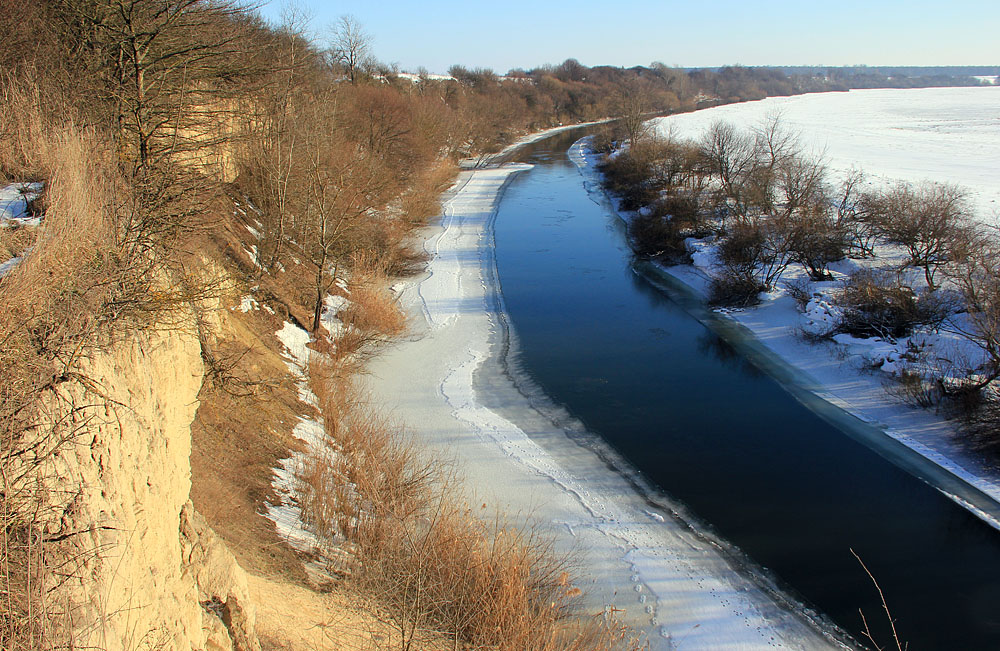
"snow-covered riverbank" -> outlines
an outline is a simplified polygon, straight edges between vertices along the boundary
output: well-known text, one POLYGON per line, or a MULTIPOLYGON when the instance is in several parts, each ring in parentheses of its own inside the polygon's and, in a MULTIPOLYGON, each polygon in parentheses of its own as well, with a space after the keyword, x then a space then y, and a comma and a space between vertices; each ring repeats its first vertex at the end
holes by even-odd
POLYGON ((590 449, 575 443, 502 377, 484 377, 492 360, 504 353, 508 335, 491 268, 492 222, 504 185, 527 166, 513 165, 464 172, 445 206, 441 226, 429 230, 426 248, 433 256, 425 276, 397 285, 401 303, 411 316, 412 337, 387 349, 370 366, 373 397, 392 411, 425 444, 454 458, 480 501, 526 516, 558 534, 558 548, 572 553, 591 611, 610 604, 624 610, 623 619, 647 632, 653 648, 719 649, 810 648, 836 647, 793 604, 783 603, 776 590, 750 581, 732 549, 691 527, 673 507, 653 508, 626 477, 609 469, 607 463, 590 449), (503 404, 503 409, 487 409, 481 392, 489 386, 489 404, 503 404))
MULTIPOLYGON (((893 383, 891 374, 906 354, 907 341, 867 340, 838 335, 831 341, 807 341, 802 334, 816 328, 821 310, 817 307, 800 312, 787 286, 805 281, 805 273, 791 267, 775 291, 764 296, 760 306, 736 310, 703 311, 701 319, 717 319, 721 314, 739 328, 726 328, 728 337, 738 339, 741 349, 755 353, 757 360, 799 398, 873 449, 921 478, 994 527, 1000 529, 1000 471, 974 451, 968 443, 958 438, 955 424, 930 411, 911 408, 885 389, 893 383)), ((667 282, 706 303, 714 261, 713 243, 691 239, 693 265, 657 266, 657 273, 667 277, 667 282)), ((588 151, 584 142, 579 142, 570 150, 571 159, 578 165, 592 192, 600 193, 601 176, 597 170, 598 156, 588 151)), ((942 335, 925 343, 932 346, 961 345, 942 335)), ((843 278, 853 263, 849 260, 830 267, 843 278)), ((810 288, 821 294, 839 283, 811 283, 810 288)), ((632 213, 618 210, 619 216, 627 222, 632 213)))

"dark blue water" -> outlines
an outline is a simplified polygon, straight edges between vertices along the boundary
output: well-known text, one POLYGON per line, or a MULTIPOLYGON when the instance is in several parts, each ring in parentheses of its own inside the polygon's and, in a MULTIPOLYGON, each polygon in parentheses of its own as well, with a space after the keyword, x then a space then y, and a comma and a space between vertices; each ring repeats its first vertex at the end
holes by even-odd
POLYGON ((893 645, 877 591, 850 551, 857 552, 881 585, 901 637, 912 649, 1000 649, 1000 534, 934 489, 819 417, 666 294, 639 276, 618 220, 586 191, 582 177, 565 153, 580 133, 548 139, 526 150, 521 159, 537 166, 514 180, 501 201, 495 227, 497 269, 511 325, 518 338, 517 364, 553 399, 614 447, 649 479, 775 576, 790 591, 862 640, 861 608, 880 644, 893 645))

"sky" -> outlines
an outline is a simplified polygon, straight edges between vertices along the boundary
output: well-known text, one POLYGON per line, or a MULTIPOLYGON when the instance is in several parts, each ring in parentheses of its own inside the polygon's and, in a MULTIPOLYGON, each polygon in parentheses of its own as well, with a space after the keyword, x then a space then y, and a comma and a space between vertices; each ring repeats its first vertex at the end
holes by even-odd
MULTIPOLYGON (((839 0, 835 2, 772 0, 659 1, 616 0, 567 2, 562 0, 448 1, 405 2, 400 0, 297 0, 297 6, 310 16, 310 31, 321 42, 340 15, 353 15, 373 38, 374 55, 382 62, 398 64, 402 71, 415 71, 421 66, 433 73, 444 73, 452 64, 489 68, 501 74, 513 68, 528 69, 573 58, 585 65, 635 66, 655 62, 685 67, 732 65, 1000 65, 1000 0, 891 0, 839 0)), ((266 0, 259 11, 270 22, 279 22, 283 0, 266 0)))

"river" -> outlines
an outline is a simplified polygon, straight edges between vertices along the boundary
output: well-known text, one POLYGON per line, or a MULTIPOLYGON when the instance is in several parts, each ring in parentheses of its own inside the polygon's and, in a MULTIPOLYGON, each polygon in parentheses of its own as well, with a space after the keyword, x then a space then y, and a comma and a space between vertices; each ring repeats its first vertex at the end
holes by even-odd
POLYGON ((495 222, 495 267, 512 343, 502 363, 526 395, 541 393, 583 424, 587 436, 598 436, 622 456, 621 471, 638 473, 671 500, 683 503, 696 522, 737 547, 797 601, 824 614, 862 641, 861 608, 879 645, 893 644, 878 592, 851 550, 862 559, 880 584, 902 640, 912 649, 1000 649, 1000 534, 936 490, 856 440, 807 407, 728 339, 734 335, 669 289, 648 282, 625 242, 622 224, 600 192, 590 188, 565 151, 582 133, 570 131, 525 147, 517 159, 535 166, 512 181, 501 199, 495 222))

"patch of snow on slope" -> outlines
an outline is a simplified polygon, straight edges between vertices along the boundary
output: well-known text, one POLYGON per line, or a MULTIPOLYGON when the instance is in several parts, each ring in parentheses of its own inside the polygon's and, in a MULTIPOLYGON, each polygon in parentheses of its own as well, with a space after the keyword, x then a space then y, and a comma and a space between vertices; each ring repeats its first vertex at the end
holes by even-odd
POLYGON ((332 338, 335 340, 341 335, 345 326, 338 316, 339 312, 347 307, 351 303, 346 297, 338 295, 328 294, 324 300, 321 316, 321 322, 327 330, 332 338))
POLYGON ((2 278, 8 273, 14 269, 23 259, 23 257, 14 257, 0 264, 0 278, 2 278))
MULTIPOLYGON (((290 457, 280 460, 274 471, 272 486, 278 498, 278 504, 267 504, 267 516, 274 522, 279 535, 297 550, 307 552, 324 549, 324 545, 320 539, 304 527, 298 499, 299 487, 306 460, 324 445, 325 429, 320 419, 300 415, 299 422, 293 427, 293 435, 304 443, 304 451, 294 451, 290 457)), ((309 333, 289 322, 285 322, 276 335, 285 348, 284 361, 295 379, 300 400, 314 408, 318 403, 317 397, 308 387, 308 368, 311 351, 307 346, 311 339, 309 333)))
POLYGON ((37 226, 40 222, 39 217, 33 217, 28 214, 28 203, 39 196, 44 186, 42 183, 14 183, 0 188, 0 228, 15 226, 37 226))
POLYGON ((246 295, 241 298, 241 302, 238 308, 242 313, 247 313, 253 310, 259 309, 259 305, 257 301, 251 295, 246 295))

